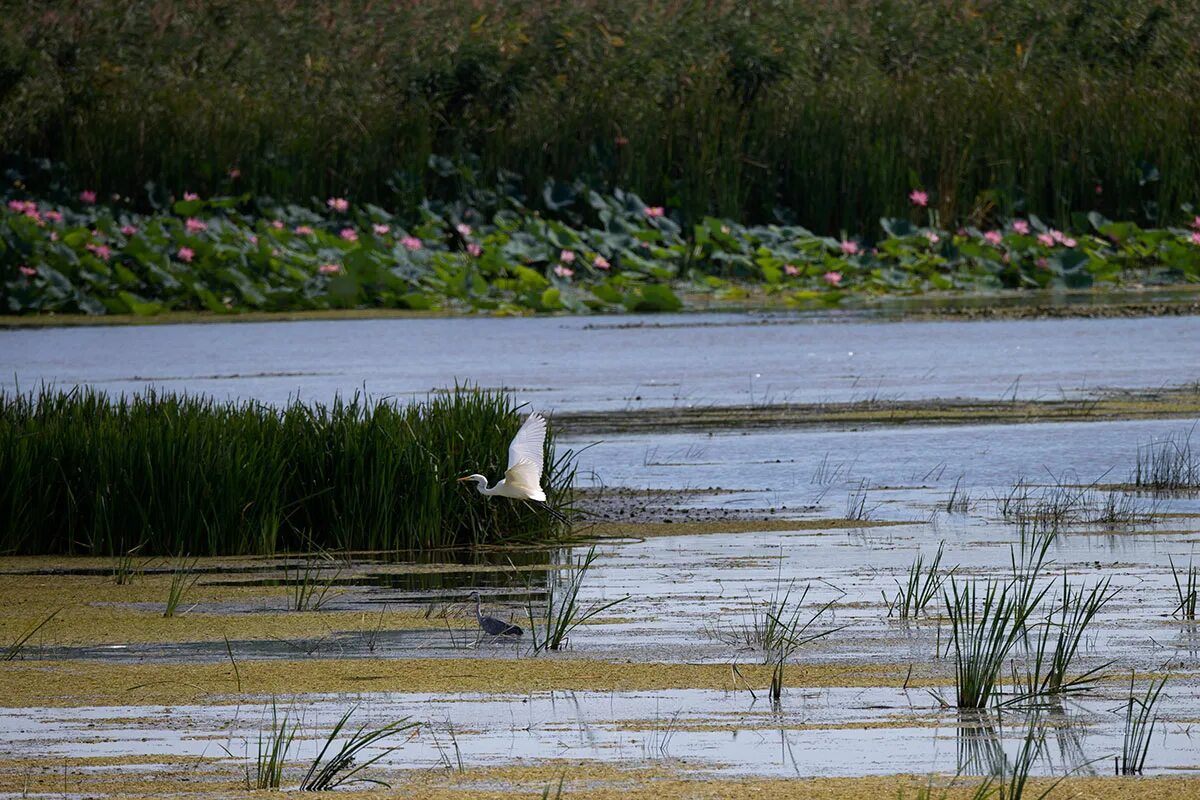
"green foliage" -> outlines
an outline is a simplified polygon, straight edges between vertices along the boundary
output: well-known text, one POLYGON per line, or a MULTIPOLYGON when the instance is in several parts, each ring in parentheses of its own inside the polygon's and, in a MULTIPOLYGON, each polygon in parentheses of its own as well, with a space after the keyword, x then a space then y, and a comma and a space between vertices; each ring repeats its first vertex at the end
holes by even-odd
POLYGON ((936 227, 937 214, 920 212, 929 226, 892 218, 880 221, 886 236, 875 243, 818 236, 799 226, 747 226, 711 217, 685 231, 661 208, 647 207, 635 194, 619 191, 588 194, 588 220, 580 216, 572 223, 545 218, 511 197, 475 206, 464 201, 435 211, 427 204, 408 224, 382 208, 331 197, 321 211, 236 197, 195 198, 175 204, 175 211, 140 215, 123 208, 85 204, 75 208, 13 197, 0 215, 0 312, 154 315, 169 310, 229 312, 383 307, 497 312, 677 311, 684 306, 677 290, 735 300, 742 284, 758 284, 766 293, 794 303, 837 302, 848 292, 872 294, 1063 287, 1200 281, 1200 231, 1181 228, 1142 230, 1131 224, 1116 225, 1095 214, 1083 221, 1093 232, 1063 233, 1034 218, 1016 218, 988 231, 970 227, 952 232, 936 227))
POLYGON ((1184 0, 1040 0, 953 6, 931 0, 809 3, 630 3, 608 0, 553 4, 456 0, 399 4, 358 1, 317 6, 261 0, 196 4, 187 0, 45 0, 30 14, 22 7, 0 17, 0 151, 18 158, 63 160, 74 178, 107 193, 137 196, 148 181, 172 191, 251 191, 293 201, 336 194, 415 207, 424 197, 452 197, 478 176, 518 168, 514 188, 550 209, 567 207, 574 187, 561 176, 585 176, 593 186, 627 186, 696 220, 707 213, 764 221, 788 214, 816 230, 866 231, 878 217, 897 215, 910 188, 931 187, 944 220, 980 223, 992 212, 1040 214, 1064 224, 1071 209, 1154 222, 1200 194, 1196 112, 1200 89, 1200 13, 1184 0))
MULTIPOLYGON (((158 393, 112 399, 88 389, 0 396, 0 549, 15 553, 81 553, 112 556, 125 551, 124 542, 136 539, 145 555, 205 555, 309 551, 315 546, 333 550, 399 550, 479 544, 503 539, 546 538, 560 532, 560 523, 539 510, 515 502, 488 500, 455 480, 472 471, 499 477, 506 465, 508 443, 522 422, 509 397, 503 393, 458 387, 408 406, 358 397, 312 406, 296 401, 283 408, 158 393)), ((555 458, 552 431, 547 440, 545 485, 551 505, 569 507, 573 474, 570 451, 555 458)))

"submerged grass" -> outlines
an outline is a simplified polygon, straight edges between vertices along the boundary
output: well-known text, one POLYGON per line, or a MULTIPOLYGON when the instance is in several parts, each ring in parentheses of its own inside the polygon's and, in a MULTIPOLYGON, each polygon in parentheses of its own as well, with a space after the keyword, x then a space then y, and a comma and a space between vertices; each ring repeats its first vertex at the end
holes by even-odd
MULTIPOLYGON (((410 550, 479 544, 501 540, 547 538, 562 533, 562 522, 523 504, 485 498, 455 482, 456 477, 476 471, 499 478, 505 468, 508 444, 522 421, 511 399, 503 393, 460 386, 409 405, 372 401, 360 395, 312 406, 296 400, 282 408, 155 392, 113 399, 88 388, 65 392, 44 388, 35 393, 0 395, 0 549, 14 554, 123 554, 127 540, 139 541, 143 555, 204 554, 268 554, 291 550, 410 550)), ((545 484, 550 505, 570 506, 573 465, 570 451, 555 457, 553 431, 547 436, 545 484)))

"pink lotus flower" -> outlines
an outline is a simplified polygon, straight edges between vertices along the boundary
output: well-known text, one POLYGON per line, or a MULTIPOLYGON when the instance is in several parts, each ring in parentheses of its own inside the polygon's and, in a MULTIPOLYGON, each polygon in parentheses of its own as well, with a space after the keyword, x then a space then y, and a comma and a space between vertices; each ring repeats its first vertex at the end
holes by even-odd
POLYGON ((1073 248, 1077 246, 1077 242, 1074 238, 1066 237, 1061 242, 1065 247, 1069 248, 1073 248))
POLYGON ((282 230, 285 228, 285 224, 282 220, 276 219, 270 223, 272 228, 276 230, 282 230))
POLYGON ((319 266, 317 271, 321 274, 335 274, 340 273, 342 269, 341 265, 332 263, 327 263, 319 266))
POLYGON ((314 229, 307 225, 299 225, 293 230, 296 235, 308 236, 314 234, 314 229))
POLYGON ((1192 222, 1192 226, 1195 228, 1200 229, 1200 215, 1197 215, 1192 222))
POLYGON ((940 241, 940 237, 934 230, 928 230, 923 233, 925 237, 929 242, 931 244, 936 244, 940 241))
POLYGON ((54 222, 61 222, 63 219, 63 214, 56 210, 49 210, 45 212, 44 216, 48 219, 54 222))
POLYGON ((40 226, 44 226, 45 223, 41 216, 40 212, 35 208, 27 209, 22 215, 26 217, 32 219, 40 226))
POLYGON ((574 271, 562 264, 557 264, 554 269, 554 273, 561 278, 569 278, 574 275, 574 271))
POLYGON ((464 223, 460 223, 455 226, 456 231, 464 238, 472 234, 472 228, 468 225, 464 223))
POLYGON ((1045 270, 1049 270, 1049 264, 1047 259, 1043 257, 1036 259, 1036 266, 1041 269, 1045 270))
POLYGON ((58 241, 59 237, 57 231, 50 231, 49 237, 51 241, 58 241))
POLYGON ((568 264, 573 263, 576 258, 576 254, 572 251, 564 249, 560 251, 560 255, 559 258, 561 262, 568 264))
POLYGON ((796 276, 800 274, 800 270, 794 265, 789 263, 785 265, 784 269, 785 273, 789 276, 796 276))
POLYGON ((841 273, 836 271, 830 271, 823 274, 823 279, 831 286, 835 287, 839 286, 842 281, 843 277, 841 273))
POLYGON ((473 257, 478 258, 482 254, 483 250, 481 246, 478 243, 472 242, 467 244, 467 252, 473 257))
POLYGON ((120 231, 123 235, 129 237, 137 234, 138 230, 134 225, 126 224, 120 227, 120 231))
POLYGON ((658 206, 648 207, 644 209, 645 216, 652 218, 657 218, 665 216, 665 208, 658 206))
POLYGON ((93 243, 89 243, 84 247, 102 260, 107 261, 111 256, 111 249, 105 245, 98 245, 93 243))
MULTIPOLYGON (((842 240, 840 243, 841 252, 845 255, 850 256, 860 253, 859 245, 854 240, 842 240)), ((826 273, 830 275, 834 273, 826 273)))
POLYGON ((234 180, 238 179, 241 175, 241 171, 237 167, 233 167, 228 170, 227 174, 230 179, 234 180))
POLYGON ((183 200, 188 202, 193 201, 199 200, 199 196, 197 193, 185 191, 183 195, 183 200))
POLYGON ((1062 243, 1064 240, 1064 234, 1060 231, 1055 229, 1051 229, 1049 233, 1053 240, 1056 242, 1062 243))
POLYGON ((349 204, 348 200, 344 198, 330 197, 327 201, 327 206, 332 210, 342 213, 347 212, 349 208, 349 204))
POLYGON ((1030 232, 1030 227, 1028 222, 1023 219, 1014 219, 1011 224, 1013 231, 1020 235, 1028 235, 1030 232))
POLYGON ((24 213, 27 204, 23 201, 17 200, 10 200, 7 204, 8 208, 15 213, 24 213))
POLYGON ((187 218, 185 222, 185 228, 190 233, 197 233, 208 229, 208 227, 206 223, 195 218, 187 218))
POLYGON ((1103 188, 1102 184, 1098 183, 1095 186, 1095 194, 1099 196, 1103 194, 1103 188))
POLYGON ((20 273, 27 278, 35 276, 38 272, 34 269, 25 265, 21 265, 19 268, 20 273))
POLYGON ((596 255, 592 263, 596 269, 606 270, 610 269, 611 265, 609 261, 601 255, 596 255))
POLYGON ((194 259, 194 252, 191 248, 185 247, 181 247, 177 252, 177 256, 182 262, 189 263, 194 259))
POLYGON ((344 240, 353 242, 358 240, 358 233, 352 228, 343 228, 339 233, 340 238, 344 240))
POLYGON ((249 242, 253 245, 257 245, 258 241, 258 238, 256 234, 250 234, 248 238, 249 242))
POLYGON ((406 236, 401 239, 400 242, 404 247, 411 251, 418 251, 422 249, 423 245, 421 239, 411 236, 406 236))
POLYGON ((919 190, 913 190, 908 196, 910 201, 914 206, 921 207, 926 207, 928 204, 928 195, 926 192, 919 190))
POLYGON ((997 246, 1002 244, 1003 239, 1002 234, 998 231, 993 230, 985 233, 983 238, 989 243, 997 246))
POLYGON ((1196 245, 1200 245, 1200 231, 1196 231, 1191 234, 1190 239, 1191 242, 1196 245))
POLYGON ((1053 247, 1055 244, 1055 239, 1049 233, 1040 233, 1037 237, 1039 243, 1046 247, 1053 247))
POLYGON ((89 190, 85 190, 80 193, 79 198, 84 204, 95 204, 97 195, 95 191, 89 190))
POLYGON ((385 224, 373 224, 373 230, 374 234, 378 236, 382 236, 388 234, 390 231, 390 226, 385 224))
POLYGON ((624 136, 619 135, 614 138, 614 143, 619 147, 623 147, 629 143, 629 139, 624 136))

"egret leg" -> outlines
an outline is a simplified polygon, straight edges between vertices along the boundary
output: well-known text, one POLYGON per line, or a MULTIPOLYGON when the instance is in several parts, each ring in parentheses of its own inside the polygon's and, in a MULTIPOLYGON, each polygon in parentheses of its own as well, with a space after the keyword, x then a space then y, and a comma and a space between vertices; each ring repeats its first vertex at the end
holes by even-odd
POLYGON ((570 524, 570 518, 562 512, 554 508, 547 503, 543 502, 538 504, 553 518, 565 524, 570 524))

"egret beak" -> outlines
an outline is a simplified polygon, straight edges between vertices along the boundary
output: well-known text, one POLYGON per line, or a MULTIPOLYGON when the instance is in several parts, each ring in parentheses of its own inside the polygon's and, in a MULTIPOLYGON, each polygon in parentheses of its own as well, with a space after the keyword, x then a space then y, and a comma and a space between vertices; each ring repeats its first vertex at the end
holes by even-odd
POLYGON ((469 476, 465 476, 457 479, 458 482, 461 482, 466 481, 470 479, 469 476))

